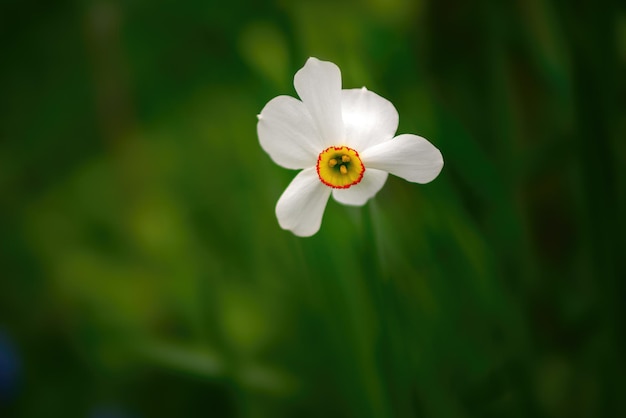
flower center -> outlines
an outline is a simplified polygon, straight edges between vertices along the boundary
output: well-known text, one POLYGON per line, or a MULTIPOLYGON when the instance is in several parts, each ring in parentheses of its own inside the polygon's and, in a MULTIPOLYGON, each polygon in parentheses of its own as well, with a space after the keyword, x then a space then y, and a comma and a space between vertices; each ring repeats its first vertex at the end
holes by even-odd
POLYGON ((345 146, 332 146, 319 153, 316 169, 319 177, 322 183, 333 188, 348 188, 360 182, 364 174, 365 168, 357 152, 354 150, 345 146))

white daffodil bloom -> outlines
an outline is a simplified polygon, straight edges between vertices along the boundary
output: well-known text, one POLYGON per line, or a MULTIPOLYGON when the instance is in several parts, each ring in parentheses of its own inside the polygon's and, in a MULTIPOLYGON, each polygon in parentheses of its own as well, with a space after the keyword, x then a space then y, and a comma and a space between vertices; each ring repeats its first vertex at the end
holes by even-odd
POLYGON ((258 117, 257 130, 261 146, 277 165, 290 169, 301 169, 278 200, 276 207, 276 216, 281 227, 299 236, 311 236, 319 230, 326 205, 331 194, 341 204, 362 206, 383 187, 389 173, 415 183, 428 183, 438 176, 443 166, 442 153, 427 140, 419 136, 410 134, 395 135, 398 125, 399 115, 392 103, 367 89, 342 89, 340 69, 333 63, 309 58, 304 67, 294 75, 294 86, 301 100, 288 96, 278 96, 267 103, 258 117))

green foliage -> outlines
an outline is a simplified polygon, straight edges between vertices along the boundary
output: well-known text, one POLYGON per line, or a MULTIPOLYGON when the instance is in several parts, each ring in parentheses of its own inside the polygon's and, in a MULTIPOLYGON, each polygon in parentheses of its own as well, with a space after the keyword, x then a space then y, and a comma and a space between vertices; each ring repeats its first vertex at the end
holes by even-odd
POLYGON ((624 269, 619 261, 626 246, 626 158, 624 106, 626 11, 616 5, 584 2, 576 7, 558 1, 494 2, 379 0, 340 2, 304 1, 254 2, 66 2, 56 6, 9 2, 0 7, 3 59, 0 69, 0 276, 0 332, 15 348, 21 368, 13 392, 4 393, 0 346, 0 417, 198 417, 571 417, 624 416, 624 269), (342 68, 344 88, 365 86, 392 101, 400 113, 400 133, 417 133, 431 140, 443 153, 445 166, 439 178, 424 187, 390 177, 384 189, 364 208, 348 208, 330 201, 320 233, 301 240, 279 228, 273 211, 276 201, 295 173, 275 166, 258 145, 255 116, 274 95, 295 95, 291 79, 309 55, 335 62, 342 68))

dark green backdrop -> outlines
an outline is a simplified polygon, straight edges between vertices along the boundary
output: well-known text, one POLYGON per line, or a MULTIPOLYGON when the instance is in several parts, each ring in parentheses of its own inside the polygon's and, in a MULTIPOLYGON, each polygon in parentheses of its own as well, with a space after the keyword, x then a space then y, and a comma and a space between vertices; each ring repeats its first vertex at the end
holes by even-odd
POLYGON ((626 115, 626 8, 615 1, 412 1, 408 0, 326 1, 71 1, 43 2, 8 0, 0 5, 0 417, 185 417, 626 417, 625 353, 626 115), (258 144, 255 118, 267 101, 280 94, 295 95, 291 78, 310 55, 335 62, 342 68, 344 88, 365 86, 392 101, 400 113, 400 132, 421 134, 441 149, 446 165, 437 180, 423 187, 393 177, 366 208, 348 208, 330 201, 320 233, 304 240, 278 228, 273 205, 295 173, 274 165, 258 144))

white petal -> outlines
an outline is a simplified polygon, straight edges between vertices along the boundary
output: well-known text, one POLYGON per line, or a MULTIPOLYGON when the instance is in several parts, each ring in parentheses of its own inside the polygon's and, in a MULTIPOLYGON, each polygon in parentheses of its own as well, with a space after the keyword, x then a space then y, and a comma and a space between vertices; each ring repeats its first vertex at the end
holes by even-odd
POLYGON ((319 152, 324 149, 321 140, 308 111, 302 102, 292 97, 286 96, 278 96, 267 103, 258 117, 257 132, 261 146, 277 164, 289 169, 299 169, 315 165, 319 152))
POLYGON ((341 113, 341 74, 339 68, 333 63, 319 60, 312 57, 307 60, 304 67, 297 72, 294 77, 294 85, 297 92, 302 101, 308 109, 320 133, 326 147, 341 143, 344 138, 344 131, 341 113))
POLYGON ((409 134, 404 134, 396 137, 391 140, 370 148, 360 154, 362 161, 367 169, 374 168, 383 170, 412 182, 427 183, 437 177, 443 166, 443 158, 441 152, 425 138, 409 134))
POLYGON ((346 145, 361 152, 369 147, 393 138, 398 127, 398 112, 390 101, 364 88, 358 89, 342 89, 342 112, 345 131, 346 145))
POLYGON ((276 206, 276 215, 281 228, 292 231, 296 235, 305 237, 315 234, 320 228, 323 215, 331 190, 320 181, 315 168, 309 168, 300 172, 292 181, 279 199, 276 206))
POLYGON ((333 197, 339 202, 346 205, 361 206, 363 205, 379 191, 384 185, 388 176, 388 173, 380 170, 367 168, 362 179, 358 184, 346 189, 333 189, 333 197))

